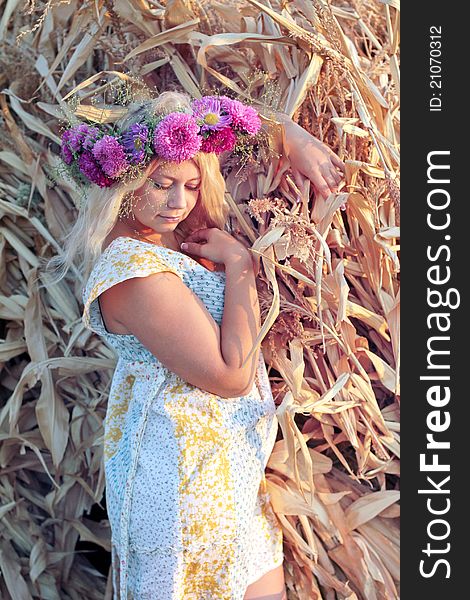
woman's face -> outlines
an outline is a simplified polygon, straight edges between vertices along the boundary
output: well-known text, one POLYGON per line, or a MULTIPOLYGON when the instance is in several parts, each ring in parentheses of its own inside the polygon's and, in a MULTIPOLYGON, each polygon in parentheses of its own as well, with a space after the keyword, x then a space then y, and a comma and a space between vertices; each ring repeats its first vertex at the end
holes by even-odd
POLYGON ((142 224, 151 228, 157 232, 163 233, 173 231, 180 222, 186 219, 197 203, 201 181, 200 169, 193 160, 188 160, 181 163, 170 162, 162 162, 150 173, 144 185, 134 192, 133 207, 134 215, 142 224), (174 220, 170 220, 164 217, 178 217, 174 220))

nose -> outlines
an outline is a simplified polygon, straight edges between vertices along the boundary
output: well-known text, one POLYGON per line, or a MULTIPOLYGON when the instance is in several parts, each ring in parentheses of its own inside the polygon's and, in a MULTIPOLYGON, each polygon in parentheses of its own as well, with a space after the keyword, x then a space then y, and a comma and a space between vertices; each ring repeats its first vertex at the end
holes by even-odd
POLYGON ((186 208, 186 192, 185 188, 183 184, 175 184, 169 195, 167 204, 169 208, 182 209, 186 208))

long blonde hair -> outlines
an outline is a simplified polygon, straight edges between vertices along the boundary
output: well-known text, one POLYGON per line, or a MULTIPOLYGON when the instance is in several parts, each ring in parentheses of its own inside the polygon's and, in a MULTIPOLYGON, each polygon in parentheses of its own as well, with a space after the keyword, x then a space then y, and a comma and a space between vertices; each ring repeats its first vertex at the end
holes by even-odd
MULTIPOLYGON (((116 224, 123 200, 143 185, 158 163, 158 156, 150 162, 141 175, 128 183, 116 184, 111 188, 102 189, 95 185, 92 186, 83 207, 80 211, 72 228, 63 240, 64 250, 62 255, 57 255, 46 261, 45 270, 53 276, 47 278, 47 285, 58 283, 66 274, 70 267, 76 264, 77 255, 81 259, 78 266, 86 281, 101 252, 104 240, 116 224)), ((218 157, 213 153, 198 152, 193 159, 200 171, 201 181, 199 198, 197 203, 187 219, 179 223, 176 229, 184 239, 190 232, 202 227, 217 227, 224 230, 230 208, 225 200, 225 182, 221 173, 218 157)), ((172 112, 177 109, 190 110, 190 97, 186 94, 174 91, 165 91, 156 98, 133 103, 124 117, 116 124, 119 129, 124 129, 141 119, 144 114, 172 112)))

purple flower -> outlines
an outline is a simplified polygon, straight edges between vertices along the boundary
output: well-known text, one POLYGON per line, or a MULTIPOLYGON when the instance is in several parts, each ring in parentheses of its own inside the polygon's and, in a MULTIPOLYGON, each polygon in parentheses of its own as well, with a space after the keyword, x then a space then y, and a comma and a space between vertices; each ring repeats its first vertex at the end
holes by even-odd
POLYGON ((68 165, 70 165, 73 161, 73 154, 68 145, 66 141, 65 143, 63 138, 62 137, 61 154, 62 158, 64 162, 68 165))
POLYGON ((99 134, 99 129, 95 127, 91 127, 83 123, 74 126, 65 131, 62 136, 61 151, 61 157, 67 165, 71 165, 73 161, 82 151, 91 149, 99 134))
POLYGON ((82 135, 82 148, 85 150, 91 150, 99 135, 101 131, 96 127, 91 127, 85 124, 81 124, 79 127, 82 135))
POLYGON ((201 146, 201 150, 205 152, 214 152, 218 154, 227 150, 232 151, 237 141, 236 135, 230 127, 226 127, 226 128, 215 131, 206 139, 204 139, 201 146))
POLYGON ((237 100, 232 99, 226 96, 220 96, 222 109, 230 115, 232 119, 232 127, 246 132, 251 135, 255 135, 261 127, 261 121, 256 110, 250 106, 248 106, 237 100))
POLYGON ((100 187, 110 187, 114 182, 111 178, 107 177, 95 159, 90 151, 86 150, 81 155, 78 160, 78 165, 81 172, 86 177, 92 182, 96 184, 100 187))
POLYGON ((146 125, 139 123, 135 123, 128 128, 121 136, 120 140, 128 156, 128 159, 131 164, 137 164, 143 161, 145 157, 145 146, 148 141, 148 128, 146 125))
POLYGON ((232 119, 230 115, 223 115, 222 113, 221 100, 216 96, 204 96, 206 97, 192 101, 192 110, 198 124, 201 128, 201 132, 223 129, 231 123, 232 119))
POLYGON ((185 113, 173 112, 164 117, 155 130, 154 137, 154 148, 157 154, 168 160, 178 162, 182 162, 191 158, 199 151, 202 141, 199 135, 199 128, 193 116, 185 113))
POLYGON ((231 104, 233 101, 231 98, 225 95, 222 95, 218 96, 219 101, 220 99, 222 110, 225 112, 229 113, 229 109, 231 104))
POLYGON ((110 135, 105 135, 95 143, 92 149, 93 156, 98 161, 106 175, 113 178, 117 178, 128 168, 129 164, 127 161, 125 151, 116 138, 110 135))
MULTIPOLYGON (((99 135, 99 129, 95 127, 91 127, 85 123, 81 123, 70 128, 65 131, 62 136, 62 147, 66 146, 67 150, 73 153, 77 153, 84 149, 89 150, 99 135)), ((69 156, 69 154, 66 150, 66 155, 69 156)))

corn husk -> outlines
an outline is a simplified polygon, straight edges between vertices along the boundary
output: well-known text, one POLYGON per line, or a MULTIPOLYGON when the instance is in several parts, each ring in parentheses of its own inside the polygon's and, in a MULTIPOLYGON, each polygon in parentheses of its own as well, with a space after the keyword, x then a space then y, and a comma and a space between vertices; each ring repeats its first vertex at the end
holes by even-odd
MULTIPOLYGON (((120 115, 86 103, 86 98, 107 80, 141 77, 160 90, 173 83, 196 97, 213 88, 228 90, 258 105, 285 112, 339 155, 346 165, 344 185, 337 195, 321 198, 305 178, 292 172, 286 156, 261 157, 243 179, 227 174, 227 198, 238 235, 259 261, 258 290, 262 315, 260 341, 268 367, 280 426, 278 439, 267 466, 267 487, 284 536, 285 574, 288 600, 390 600, 399 598, 399 457, 400 453, 399 326, 399 3, 395 2, 330 3, 304 0, 174 0, 160 3, 141 0, 22 2, 6 0, 0 22, 1 135, 0 140, 0 315, 3 325, 0 419, 0 598, 112 599, 112 579, 109 566, 110 532, 105 510, 102 446, 106 396, 115 363, 114 352, 80 323, 82 276, 76 268, 60 284, 37 290, 38 258, 61 252, 61 241, 73 223, 78 204, 75 190, 64 180, 52 187, 47 184, 58 153, 59 122, 74 94, 83 98, 77 117, 113 120, 120 115)), ((283 143, 275 127, 271 143, 281 149, 283 143)))

